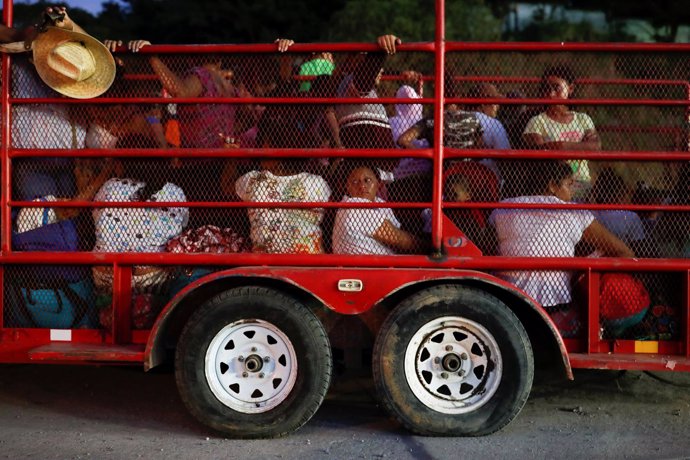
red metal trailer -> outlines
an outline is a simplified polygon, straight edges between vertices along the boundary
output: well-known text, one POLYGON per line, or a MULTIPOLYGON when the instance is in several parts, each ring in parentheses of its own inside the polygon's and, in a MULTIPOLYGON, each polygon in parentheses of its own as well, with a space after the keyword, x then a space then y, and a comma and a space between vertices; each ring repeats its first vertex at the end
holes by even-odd
MULTIPOLYGON (((572 368, 690 371, 690 265, 684 244, 690 203, 682 193, 689 141, 688 45, 642 44, 446 43, 443 1, 438 0, 435 42, 400 45, 397 55, 388 58, 379 93, 365 102, 383 105, 392 116, 393 106, 419 104, 434 121, 433 138, 444 139, 444 106, 455 103, 473 107, 496 104, 521 113, 565 103, 536 93, 542 70, 554 64, 569 64, 584 95, 567 100, 572 111, 589 113, 602 137, 600 149, 531 149, 518 145, 525 126, 502 117, 507 133, 519 140, 508 150, 481 143, 465 148, 444 147, 440 141, 414 151, 395 148, 334 148, 306 143, 306 113, 363 105, 361 96, 272 91, 268 81, 286 62, 296 68, 313 52, 332 52, 344 71, 332 75, 336 88, 354 69, 363 72, 361 51, 375 55, 379 48, 370 44, 297 44, 277 58, 274 45, 231 45, 147 46, 136 54, 121 52, 124 76, 117 88, 96 99, 78 100, 32 94, 28 82, 13 72, 16 56, 2 55, 2 122, 0 222, 0 363, 27 363, 141 365, 148 371, 174 356, 177 382, 184 402, 197 419, 214 429, 239 437, 271 437, 293 432, 309 420, 326 396, 333 372, 332 341, 356 334, 338 321, 339 315, 359 316, 375 340, 372 356, 373 377, 383 405, 408 429, 426 435, 485 435, 499 430, 517 416, 529 396, 536 362, 561 369, 565 378, 573 378, 572 368), (646 217, 640 236, 626 240, 636 257, 589 257, 585 247, 573 257, 544 254, 526 257, 502 253, 500 241, 489 251, 492 236, 471 237, 458 215, 476 215, 488 230, 501 211, 530 225, 535 214, 590 216, 627 226, 633 214, 646 217), (183 199, 82 199, 78 194, 48 198, 22 193, 37 167, 49 176, 65 165, 100 169, 106 157, 119 166, 109 173, 139 190, 149 183, 179 183, 183 199), (602 202, 584 194, 575 202, 535 202, 508 200, 510 187, 519 189, 548 160, 568 160, 575 170, 588 164, 590 186, 608 169, 618 173, 627 193, 637 186, 639 197, 602 202), (417 246, 399 254, 335 254, 330 241, 338 211, 387 210, 396 215, 417 246), (255 160, 299 163, 312 177, 325 177, 326 199, 311 199, 307 188, 299 198, 243 201, 236 194, 239 177, 258 169, 255 160), (233 116, 234 132, 218 132, 228 145, 153 143, 124 129, 140 115, 155 124, 190 123, 183 115, 200 106, 223 107, 233 116), (340 201, 349 163, 390 170, 403 158, 428 161, 431 174, 399 191, 395 181, 380 189, 387 202, 340 201), (166 97, 150 60, 160 57, 174 73, 201 67, 209 54, 234 70, 233 94, 166 97), (268 251, 256 243, 252 218, 259 211, 282 216, 298 214, 322 229, 321 251, 268 251), (566 317, 508 281, 510 272, 568 275, 574 286, 566 317), (72 209, 87 226, 74 229, 80 247, 70 250, 22 245, 27 232, 58 225, 60 213, 72 209), (470 183, 475 199, 458 203, 444 196, 444 184, 464 163, 488 165, 496 182, 470 183), (276 117, 278 130, 298 119, 303 145, 274 145, 296 131, 273 132, 273 145, 258 144, 255 126, 261 117, 276 117), (394 97, 401 69, 421 70, 432 89, 416 100, 394 97), (70 145, 60 145, 54 132, 27 122, 25 110, 46 125, 58 111, 71 120, 70 145), (175 220, 183 212, 191 230, 203 228, 221 242, 210 243, 203 232, 159 236, 157 219, 175 220), (164 244, 149 251, 117 236, 133 228, 164 244), (489 82, 513 97, 467 97, 472 84, 489 82), (89 143, 89 132, 107 129, 117 144, 89 143), (78 281, 83 304, 70 298, 78 281), (426 216, 427 232, 422 232, 420 212, 426 216), (59 282, 67 272, 78 278, 59 282)), ((5 23, 12 23, 12 4, 5 1, 5 23)), ((555 231, 566 239, 572 226, 564 224, 555 231)), ((601 190, 616 194, 615 186, 606 182, 601 190)), ((286 80, 306 81, 294 72, 286 80)))

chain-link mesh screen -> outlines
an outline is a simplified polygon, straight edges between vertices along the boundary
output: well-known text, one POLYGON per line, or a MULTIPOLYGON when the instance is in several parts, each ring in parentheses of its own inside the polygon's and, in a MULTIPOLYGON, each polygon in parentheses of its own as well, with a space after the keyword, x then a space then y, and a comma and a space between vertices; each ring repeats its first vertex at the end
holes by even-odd
POLYGON ((671 287, 681 282, 680 276, 672 274, 641 273, 634 275, 614 273, 603 275, 601 279, 600 300, 601 338, 648 340, 671 340, 679 338, 681 318, 680 314, 681 294, 671 287))
POLYGON ((89 267, 57 265, 46 265, 29 267, 6 267, 4 279, 4 326, 9 327, 70 329, 82 328, 98 328, 98 315, 94 288, 89 267))
MULTIPOLYGON (((18 149, 137 149, 134 158, 16 158, 12 160, 12 199, 21 201, 42 200, 46 207, 15 209, 13 229, 19 235, 68 218, 75 222, 78 243, 71 250, 106 252, 244 252, 302 254, 428 254, 431 248, 431 209, 433 182, 431 155, 427 149, 435 145, 432 106, 413 99, 434 97, 434 82, 444 77, 447 98, 513 98, 520 102, 447 104, 442 142, 453 149, 487 149, 487 158, 445 160, 442 181, 444 214, 487 256, 528 257, 565 257, 595 255, 618 257, 686 257, 687 212, 652 209, 656 205, 690 205, 686 184, 690 171, 684 163, 585 159, 579 152, 661 152, 688 150, 687 63, 680 54, 585 52, 448 52, 446 76, 434 76, 433 54, 407 51, 388 58, 383 53, 184 55, 118 54, 118 77, 104 98, 199 98, 198 103, 18 104, 13 107, 12 146, 18 149), (170 203, 163 207, 106 206, 79 210, 48 205, 57 200, 170 203), (573 151, 566 162, 509 158, 514 149, 573 151), (340 149, 391 149, 396 153, 352 158, 340 149), (270 148, 280 152, 277 156, 255 151, 247 155, 237 155, 238 148, 270 148), (597 205, 598 209, 555 209, 570 202, 597 205), (200 149, 227 149, 229 158, 203 154, 200 149), (239 98, 267 98, 277 102, 245 103, 239 98), (399 103, 371 102, 376 97, 397 98, 399 103), (150 149, 167 149, 168 156, 155 156, 150 149), (238 98, 238 103, 220 102, 211 98, 238 98), (332 102, 309 103, 312 98, 333 98, 332 102), (529 103, 534 99, 552 100, 559 104, 529 103), (308 155, 297 149, 327 149, 308 155), (338 98, 358 99, 357 103, 338 103, 338 98), (319 205, 342 202, 342 209, 319 205), (192 206, 199 201, 221 205, 192 206), (470 204, 489 203, 482 209, 470 204)), ((569 335, 579 335, 583 325, 566 308, 577 301, 574 274, 560 271, 533 272, 517 271, 500 273, 552 311, 565 311, 561 324, 576 321, 569 335)), ((12 97, 57 97, 40 82, 27 62, 20 62, 13 68, 12 97)), ((107 296, 108 273, 93 272, 88 279, 101 282, 95 293, 107 296)), ((650 275, 642 280, 652 300, 664 284, 650 275)), ((622 337, 618 326, 603 318, 604 338, 622 337)), ((13 241, 13 250, 27 250, 13 241)), ((670 301, 657 304, 673 310, 670 301)), ((107 313, 94 324, 105 324, 107 313)))

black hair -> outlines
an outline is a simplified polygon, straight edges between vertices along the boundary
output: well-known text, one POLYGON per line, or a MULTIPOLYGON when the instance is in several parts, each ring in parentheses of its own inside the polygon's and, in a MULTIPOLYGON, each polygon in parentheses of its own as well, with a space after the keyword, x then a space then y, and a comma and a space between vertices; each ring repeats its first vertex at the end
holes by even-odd
POLYGON ((448 98, 457 98, 461 96, 460 82, 456 81, 453 74, 447 71, 444 75, 444 84, 445 96, 448 98))
POLYGON ((568 85, 572 85, 575 80, 575 75, 570 66, 563 64, 557 64, 559 65, 552 66, 548 68, 543 72, 540 83, 540 93, 543 94, 548 90, 547 86, 547 82, 548 78, 553 77, 559 78, 565 81, 568 85))
POLYGON ((271 148, 296 148, 300 147, 300 141, 303 137, 298 128, 294 117, 290 117, 288 112, 283 113, 277 106, 275 110, 266 110, 259 121, 257 126, 256 145, 260 148, 267 144, 271 148))
MULTIPOLYGON (((498 94, 498 90, 493 84, 489 83, 480 83, 471 86, 468 90, 466 94, 466 98, 486 98, 495 97, 490 94, 492 89, 498 94)), ((467 110, 473 111, 479 108, 481 104, 469 104, 465 106, 467 110)))
POLYGON ((543 83, 550 77, 556 77, 564 80, 570 85, 574 84, 575 79, 575 75, 571 67, 567 65, 563 64, 559 64, 548 68, 543 72, 541 79, 543 83))
POLYGON ((386 57, 385 53, 376 53, 367 53, 353 72, 353 83, 355 88, 359 93, 364 94, 368 93, 375 88, 376 83, 376 79, 383 66, 383 63, 386 57))
POLYGON ((529 164, 529 170, 532 172, 528 189, 531 195, 542 195, 546 193, 550 185, 555 184, 559 184, 564 180, 574 175, 573 171, 571 167, 567 162, 560 160, 547 160, 543 161, 539 161, 529 164))
POLYGON ((333 97, 335 93, 334 82, 334 78, 330 75, 317 75, 311 83, 310 89, 308 93, 308 97, 333 97))
POLYGON ((342 177, 345 182, 355 169, 366 168, 371 170, 374 174, 378 180, 380 180, 379 175, 377 168, 373 165, 371 160, 363 159, 351 159, 344 162, 341 169, 342 173, 342 177))
POLYGON ((592 191, 594 202, 599 204, 614 203, 618 202, 621 196, 626 190, 626 184, 622 177, 615 172, 612 168, 605 168, 598 176, 593 186, 592 191))

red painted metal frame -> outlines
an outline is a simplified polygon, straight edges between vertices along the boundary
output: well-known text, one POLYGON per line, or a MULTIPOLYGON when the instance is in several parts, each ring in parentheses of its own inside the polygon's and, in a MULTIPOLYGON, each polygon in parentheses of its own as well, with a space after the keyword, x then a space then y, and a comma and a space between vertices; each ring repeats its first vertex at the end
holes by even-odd
POLYGON ((549 329, 561 353, 566 374, 572 380, 572 373, 565 344, 548 314, 536 301, 510 284, 484 272, 462 270, 410 269, 391 268, 331 267, 319 269, 319 276, 315 278, 313 267, 242 267, 211 274, 187 286, 163 309, 151 331, 145 354, 145 365, 150 368, 156 365, 154 355, 166 323, 177 306, 188 294, 206 283, 230 277, 259 278, 278 280, 292 285, 317 298, 325 307, 343 314, 358 314, 367 311, 406 286, 420 283, 446 280, 451 283, 473 281, 486 285, 490 285, 511 293, 522 300, 523 304, 538 314, 549 329), (362 292, 341 292, 337 288, 340 279, 357 279, 362 281, 364 288, 362 292))
MULTIPOLYGON (((432 246, 437 251, 441 250, 441 237, 443 229, 443 224, 441 212, 443 166, 444 150, 441 142, 436 142, 433 149, 434 153, 432 195, 432 246)), ((435 75, 444 75, 445 67, 445 9, 443 0, 436 0, 435 64, 435 75)), ((444 78, 439 78, 435 85, 435 102, 433 113, 435 121, 434 128, 434 139, 443 139, 443 127, 445 100, 444 78)))
MULTIPOLYGON (((665 369, 671 361, 676 369, 690 370, 690 317, 687 308, 690 298, 690 261, 686 259, 620 259, 475 257, 461 249, 443 252, 450 244, 447 233, 452 231, 443 219, 442 208, 521 208, 667 210, 690 211, 690 206, 650 205, 646 206, 574 204, 558 206, 484 203, 455 204, 441 202, 443 160, 453 158, 572 159, 652 161, 690 161, 690 152, 621 151, 613 152, 533 151, 524 150, 498 151, 445 149, 438 143, 431 149, 404 152, 405 157, 425 158, 434 160, 433 198, 431 203, 373 203, 367 207, 432 208, 432 243, 436 249, 433 255, 385 256, 218 254, 19 253, 11 251, 11 210, 17 207, 40 207, 40 203, 11 200, 11 168, 13 159, 36 157, 141 157, 141 151, 136 149, 108 150, 83 149, 78 151, 14 149, 10 147, 11 106, 30 103, 81 104, 85 102, 71 99, 10 98, 10 57, 2 54, 2 140, 0 164, 2 168, 0 207, 0 300, 6 266, 60 263, 86 265, 100 264, 113 266, 114 287, 112 329, 70 331, 71 343, 51 342, 51 330, 3 328, 2 302, 0 306, 0 361, 91 362, 150 362, 157 335, 173 308, 185 295, 206 281, 229 276, 258 276, 286 281, 309 292, 334 310, 348 314, 359 314, 404 285, 432 279, 478 279, 510 290, 534 308, 555 334, 555 327, 541 307, 515 288, 487 274, 468 270, 522 269, 527 270, 581 270, 586 272, 589 302, 587 334, 583 340, 557 340, 568 369, 568 348, 574 366, 619 369, 665 369), (604 341, 600 339, 598 301, 600 273, 611 270, 636 272, 655 271, 684 273, 683 341, 661 344, 657 355, 633 355, 634 345, 624 341, 604 341), (150 332, 131 329, 131 278, 133 265, 171 265, 239 267, 212 275, 187 287, 165 309, 150 332), (359 299, 334 290, 334 281, 340 278, 362 276, 367 273, 385 281, 359 299), (325 275, 314 279, 314 269, 325 275)), ((559 102, 544 99, 470 98, 445 98, 443 76, 447 52, 511 51, 532 52, 614 52, 618 53, 689 52, 690 45, 642 44, 445 43, 444 0, 436 0, 436 33, 433 43, 402 44, 399 51, 434 53, 435 75, 423 77, 436 82, 434 98, 413 99, 381 98, 370 102, 433 104, 435 138, 441 139, 445 103, 555 104, 559 102)), ((360 158, 401 157, 401 150, 340 150, 208 149, 194 150, 174 149, 174 155, 181 157, 236 158, 245 156, 282 158, 311 156, 360 158)), ((568 102, 573 105, 660 106, 685 107, 690 118, 690 83, 674 80, 614 80, 580 79, 579 84, 614 85, 677 85, 686 88, 686 99, 575 99, 568 102)), ((275 44, 262 45, 215 45, 153 46, 142 49, 140 54, 275 53, 275 44)), ((203 103, 262 104, 349 104, 362 102, 356 98, 294 98, 206 98, 203 103)), ((374 44, 297 44, 290 48, 290 53, 380 51, 374 44)), ((235 203, 197 202, 184 205, 196 208, 274 207, 297 208, 313 207, 315 203, 235 203)), ((101 98, 88 104, 130 103, 135 104, 162 103, 199 104, 196 98, 101 98)), ((57 207, 164 207, 174 203, 124 203, 56 202, 57 207)), ((472 76, 455 78, 464 81, 536 82, 539 78, 527 77, 472 76)), ((12 0, 4 0, 4 23, 12 24, 12 0)), ((171 156, 169 149, 151 149, 145 155, 158 158, 171 156)), ((348 208, 356 205, 344 203, 317 203, 322 208, 348 208)))
MULTIPOLYGON (((0 251, 0 257, 10 250, 11 230, 11 209, 8 205, 8 200, 11 195, 11 167, 8 153, 10 136, 10 124, 11 111, 9 102, 10 84, 10 55, 6 53, 1 53, 1 71, 0 102, 2 106, 1 118, 2 122, 0 137, 0 251)), ((4 326, 4 292, 5 266, 0 264, 0 332, 4 326)), ((11 27, 13 23, 13 7, 12 0, 3 0, 3 23, 11 27)))

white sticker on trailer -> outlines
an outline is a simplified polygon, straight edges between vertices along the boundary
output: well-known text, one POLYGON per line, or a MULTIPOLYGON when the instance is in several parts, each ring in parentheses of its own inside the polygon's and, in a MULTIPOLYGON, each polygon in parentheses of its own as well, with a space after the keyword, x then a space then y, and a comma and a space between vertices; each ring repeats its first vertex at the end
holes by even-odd
POLYGON ((72 341, 72 331, 68 329, 50 329, 50 341, 72 341))

